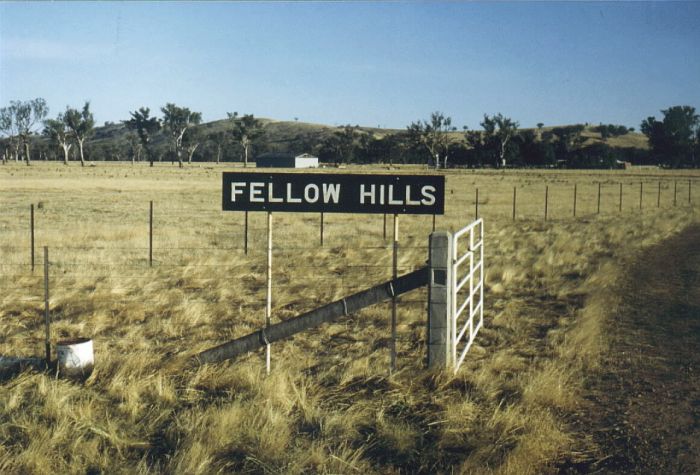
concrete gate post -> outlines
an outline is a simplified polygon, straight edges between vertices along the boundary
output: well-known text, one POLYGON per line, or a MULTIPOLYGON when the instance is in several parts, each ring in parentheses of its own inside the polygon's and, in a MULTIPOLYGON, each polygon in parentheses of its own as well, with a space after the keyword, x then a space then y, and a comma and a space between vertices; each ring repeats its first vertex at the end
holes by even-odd
POLYGON ((429 284, 428 327, 428 368, 444 368, 451 365, 452 343, 452 326, 451 322, 452 302, 452 294, 451 289, 453 284, 452 251, 452 245, 453 239, 450 233, 443 231, 437 231, 430 234, 429 255, 429 265, 430 269, 429 284))

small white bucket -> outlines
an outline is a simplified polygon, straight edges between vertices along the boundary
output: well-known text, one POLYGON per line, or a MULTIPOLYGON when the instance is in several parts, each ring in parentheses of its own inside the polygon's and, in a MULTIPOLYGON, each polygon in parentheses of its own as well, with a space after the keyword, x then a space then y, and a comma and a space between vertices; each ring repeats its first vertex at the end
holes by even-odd
POLYGON ((57 354, 58 374, 69 377, 86 377, 90 375, 94 365, 93 344, 91 339, 83 338, 75 338, 77 339, 59 341, 56 348, 57 354))

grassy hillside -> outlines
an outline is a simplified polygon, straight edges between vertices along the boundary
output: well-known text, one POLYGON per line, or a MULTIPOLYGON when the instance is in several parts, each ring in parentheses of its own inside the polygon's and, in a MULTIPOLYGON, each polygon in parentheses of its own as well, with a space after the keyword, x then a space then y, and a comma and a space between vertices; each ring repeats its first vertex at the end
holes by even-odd
MULTIPOLYGON (((262 121, 266 136, 266 141, 272 144, 282 144, 289 143, 302 135, 320 143, 340 128, 339 127, 296 121, 281 121, 263 118, 262 121)), ((111 124, 96 128, 92 143, 99 144, 114 141, 126 141, 125 137, 128 132, 122 124, 111 124)), ((622 136, 609 138, 605 143, 613 147, 622 148, 630 147, 644 149, 648 148, 647 138, 642 134, 635 131, 622 136)), ((217 132, 228 132, 231 128, 225 118, 200 125, 199 129, 206 135, 217 132)), ((387 135, 404 132, 406 129, 384 129, 360 126, 359 130, 373 135, 377 138, 381 138, 387 135)), ((593 126, 588 126, 582 135, 588 139, 586 143, 603 142, 599 133, 593 131, 593 126)), ((464 132, 453 132, 449 134, 454 142, 464 141, 464 132)), ((156 145, 162 142, 163 137, 156 137, 154 141, 156 145)), ((544 127, 541 131, 551 131, 553 127, 544 127)), ((537 131, 537 129, 523 129, 537 131)))

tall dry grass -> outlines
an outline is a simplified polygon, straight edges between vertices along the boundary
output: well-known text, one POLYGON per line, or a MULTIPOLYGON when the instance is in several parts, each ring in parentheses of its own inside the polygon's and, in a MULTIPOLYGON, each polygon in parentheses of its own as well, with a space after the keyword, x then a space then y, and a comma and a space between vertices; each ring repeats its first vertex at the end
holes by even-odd
MULTIPOLYGON (((82 385, 43 372, 27 371, 0 381, 0 473, 308 473, 541 473, 553 470, 559 459, 594 449, 588 441, 575 440, 567 425, 579 404, 583 382, 607 343, 602 325, 615 314, 616 285, 623 263, 650 245, 672 235, 695 219, 694 211, 681 198, 687 178, 665 173, 649 176, 619 172, 449 172, 446 216, 437 217, 438 229, 456 230, 473 218, 475 186, 480 189, 480 213, 486 220, 486 324, 458 374, 425 371, 425 290, 402 296, 399 311, 398 373, 388 375, 389 308, 383 304, 272 346, 273 374, 265 376, 263 356, 256 353, 219 365, 194 366, 188 358, 204 349, 258 329, 263 323, 265 268, 263 216, 251 214, 250 254, 243 254, 242 214, 220 212, 220 167, 209 166, 186 169, 105 164, 88 170, 39 163, 32 167, 0 167, 0 356, 38 356, 42 354, 43 279, 39 265, 33 274, 29 269, 28 204, 36 203, 37 246, 49 246, 53 339, 86 335, 94 339, 97 359, 93 375, 82 385), (155 201, 155 266, 148 267, 148 201, 155 201), (549 221, 543 222, 544 183, 550 186, 549 221), (518 221, 511 221, 512 187, 518 187, 518 221), (572 219, 572 184, 577 183, 577 219, 572 219), (597 181, 603 182, 601 214, 597 214, 597 181), (644 180, 643 211, 638 211, 639 183, 644 180), (623 212, 618 212, 619 182, 623 183, 623 212), (662 182, 662 207, 656 206, 658 180, 662 182), (674 181, 678 181, 675 207, 671 204, 674 181)), ((273 318, 282 320, 391 277, 391 248, 382 240, 382 216, 326 215, 325 247, 318 248, 318 215, 275 214, 273 318)), ((400 273, 425 264, 431 218, 405 216, 400 221, 400 273)))

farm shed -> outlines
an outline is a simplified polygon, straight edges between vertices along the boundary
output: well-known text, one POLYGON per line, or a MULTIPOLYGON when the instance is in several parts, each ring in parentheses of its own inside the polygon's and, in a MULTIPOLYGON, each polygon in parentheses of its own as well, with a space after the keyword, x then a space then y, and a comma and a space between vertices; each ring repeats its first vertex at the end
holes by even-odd
POLYGON ((256 167, 298 168, 318 168, 318 158, 307 153, 296 155, 292 153, 265 153, 256 157, 256 167))

